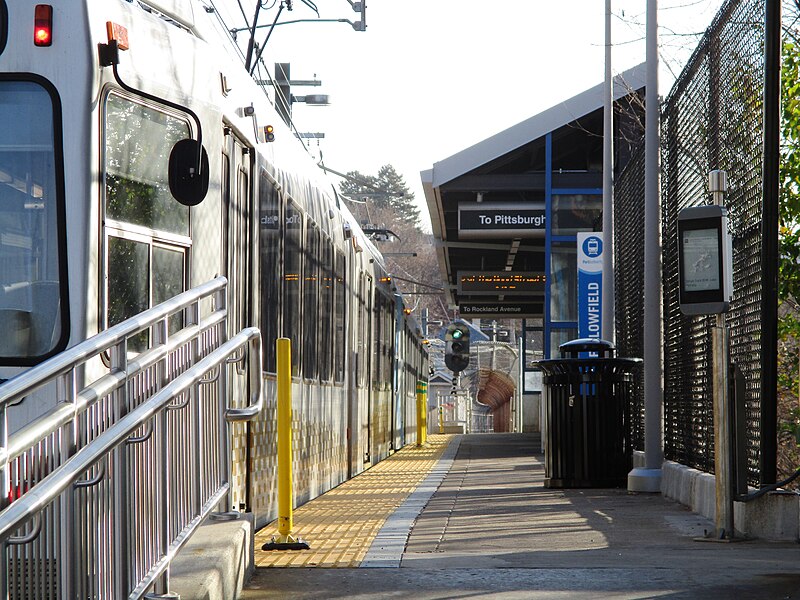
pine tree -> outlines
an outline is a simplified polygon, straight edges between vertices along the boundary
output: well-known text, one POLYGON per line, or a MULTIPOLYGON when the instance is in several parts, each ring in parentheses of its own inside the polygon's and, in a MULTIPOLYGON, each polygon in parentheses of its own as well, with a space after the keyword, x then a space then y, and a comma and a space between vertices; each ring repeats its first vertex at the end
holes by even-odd
POLYGON ((415 195, 411 193, 402 176, 390 165, 384 165, 379 171, 377 176, 365 175, 357 171, 347 172, 347 179, 340 184, 340 192, 349 202, 349 207, 361 223, 367 222, 375 223, 376 219, 374 213, 379 210, 383 216, 388 211, 392 216, 392 222, 399 223, 419 229, 421 225, 420 212, 415 203, 415 195))

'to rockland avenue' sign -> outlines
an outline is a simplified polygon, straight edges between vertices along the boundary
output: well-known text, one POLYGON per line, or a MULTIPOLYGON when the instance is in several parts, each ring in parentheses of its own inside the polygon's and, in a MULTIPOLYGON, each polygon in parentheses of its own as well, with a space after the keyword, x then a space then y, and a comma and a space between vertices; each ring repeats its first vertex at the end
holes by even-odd
POLYGON ((504 303, 489 302, 483 303, 471 303, 461 302, 459 305, 459 312, 464 317, 501 318, 522 318, 539 317, 542 315, 543 303, 516 302, 504 303))
POLYGON ((543 202, 507 203, 476 202, 474 203, 460 203, 458 207, 459 215, 459 224, 458 229, 459 239, 486 239, 510 236, 518 238, 545 237, 545 208, 543 202))

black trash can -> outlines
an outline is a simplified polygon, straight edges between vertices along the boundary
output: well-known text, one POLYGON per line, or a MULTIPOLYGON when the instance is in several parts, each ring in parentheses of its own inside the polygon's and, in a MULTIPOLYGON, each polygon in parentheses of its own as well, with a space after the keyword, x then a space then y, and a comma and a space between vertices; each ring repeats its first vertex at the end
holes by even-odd
POLYGON ((635 375, 642 360, 638 358, 614 358, 614 345, 609 341, 592 339, 578 339, 563 344, 559 347, 562 358, 541 360, 535 363, 543 371, 544 437, 546 470, 545 486, 551 488, 597 488, 626 487, 628 474, 632 467, 632 450, 630 436, 630 407, 635 391, 635 375), (580 353, 597 353, 597 357, 581 357, 580 353))

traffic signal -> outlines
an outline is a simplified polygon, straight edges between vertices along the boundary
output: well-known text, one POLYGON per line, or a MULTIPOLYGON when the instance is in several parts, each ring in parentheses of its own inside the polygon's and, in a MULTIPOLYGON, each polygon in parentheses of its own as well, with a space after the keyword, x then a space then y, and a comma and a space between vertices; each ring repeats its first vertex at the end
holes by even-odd
POLYGON ((454 373, 458 373, 466 369, 469 363, 469 357, 470 331, 468 327, 465 323, 452 323, 447 328, 445 336, 446 347, 445 348, 445 365, 454 373))

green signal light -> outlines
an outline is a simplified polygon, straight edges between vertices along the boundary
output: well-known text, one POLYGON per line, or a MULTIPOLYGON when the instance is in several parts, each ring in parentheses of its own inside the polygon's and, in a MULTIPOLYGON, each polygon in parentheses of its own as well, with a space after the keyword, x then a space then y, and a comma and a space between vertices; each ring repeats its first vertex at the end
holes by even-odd
POLYGON ((452 332, 452 338, 455 339, 460 339, 464 334, 464 332, 458 329, 457 329, 452 332))

